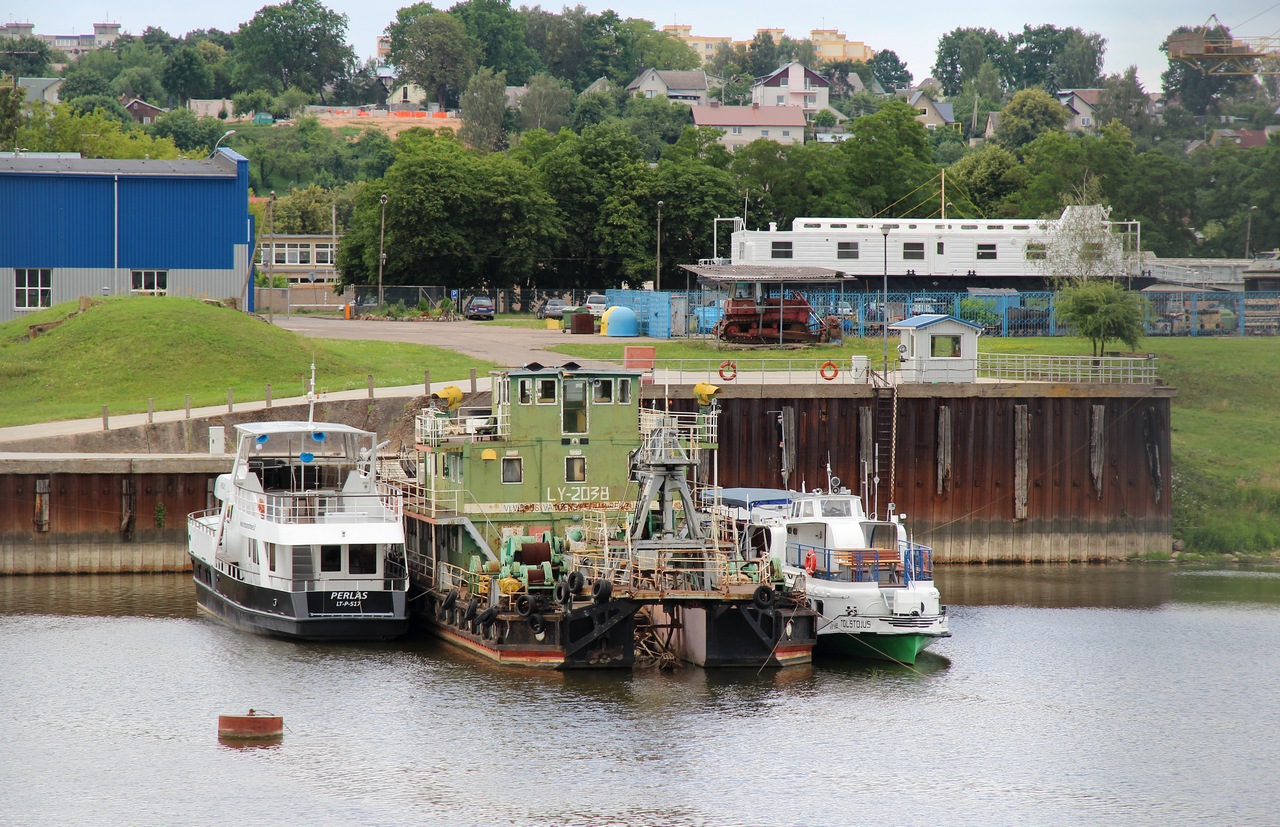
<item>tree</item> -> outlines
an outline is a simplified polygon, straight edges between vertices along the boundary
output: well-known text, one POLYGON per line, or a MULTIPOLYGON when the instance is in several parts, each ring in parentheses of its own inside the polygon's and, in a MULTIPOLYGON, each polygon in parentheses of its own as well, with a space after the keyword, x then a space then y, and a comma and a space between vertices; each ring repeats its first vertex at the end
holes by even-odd
POLYGON ((15 138, 19 125, 22 121, 22 110, 25 97, 25 90, 17 84, 16 77, 6 77, 0 74, 0 146, 15 146, 15 138))
POLYGON ((163 87, 182 104, 192 98, 205 98, 211 94, 213 85, 213 76, 204 60, 195 48, 188 46, 173 51, 165 61, 162 79, 163 87))
POLYGON ((216 118, 206 117, 197 117, 190 109, 178 108, 160 115, 147 129, 152 136, 170 138, 179 149, 188 152, 199 150, 209 150, 225 130, 225 125, 216 118))
POLYGON ((16 77, 45 77, 49 74, 52 52, 51 47, 43 40, 29 35, 13 39, 5 39, 0 47, 0 74, 7 74, 16 77))
POLYGON ((1058 285, 1077 285, 1092 281, 1120 278, 1124 275, 1124 248, 1107 223, 1110 210, 1099 205, 1102 197, 1097 179, 1090 177, 1064 198, 1067 208, 1045 238, 1044 257, 1040 262, 1042 271, 1058 285))
POLYGON ((76 113, 83 115, 98 113, 108 116, 121 124, 125 128, 132 128, 136 123, 132 116, 114 96, 106 95, 88 95, 71 99, 65 102, 66 106, 76 113))
POLYGON ((1143 305, 1139 295, 1125 290, 1111 280, 1096 280, 1082 283, 1074 283, 1058 291, 1055 304, 1055 313, 1060 321, 1071 326, 1082 336, 1090 340, 1095 358, 1103 354, 1109 341, 1124 342, 1132 351, 1138 347, 1143 331, 1143 305))
POLYGON ((1002 81, 1008 86, 1015 74, 1012 70, 1014 61, 1011 48, 1003 36, 991 29, 969 28, 958 28, 940 37, 932 74, 942 85, 944 93, 949 96, 959 92, 964 82, 977 73, 983 62, 990 60, 1000 72, 1002 81))
POLYGON ((465 0, 451 7, 448 13, 459 21, 467 35, 480 46, 479 65, 488 67, 495 72, 503 72, 513 85, 522 85, 538 68, 538 55, 525 43, 526 17, 511 8, 509 0, 465 0))
POLYGON ((857 92, 851 78, 856 74, 865 88, 870 88, 873 77, 873 71, 872 66, 864 62, 845 59, 841 59, 826 62, 824 69, 829 85, 829 97, 833 100, 848 98, 857 92))
POLYGON ((158 104, 165 102, 165 95, 160 76, 149 67, 134 66, 125 69, 112 81, 111 87, 114 94, 127 100, 135 98, 158 104))
POLYGON ((505 90, 506 84, 505 72, 494 73, 489 67, 481 67, 470 79, 461 99, 461 111, 463 123, 459 136, 466 145, 482 152, 493 152, 503 147, 503 125, 507 107, 505 90))
POLYGON ((269 91, 262 89, 253 91, 236 93, 232 98, 233 108, 233 114, 237 117, 252 115, 259 112, 269 112, 275 100, 269 91))
POLYGON ((179 151, 170 139, 154 138, 140 129, 127 128, 121 121, 101 111, 82 113, 70 106, 38 106, 33 111, 32 116, 19 125, 15 142, 33 152, 77 152, 88 158, 135 159, 148 158, 162 160, 178 158, 179 151))
POLYGON ((996 135, 1001 144, 1010 149, 1016 149, 1030 142, 1046 131, 1062 129, 1069 117, 1067 110, 1053 97, 1040 89, 1024 89, 1015 94, 1008 104, 1002 109, 996 135))
POLYGON ((746 67, 753 77, 760 77, 770 74, 781 65, 778 45, 773 39, 772 34, 760 30, 753 38, 747 49, 748 66, 746 67))
POLYGON ((545 73, 540 73, 529 79, 527 92, 519 102, 521 128, 526 131, 534 129, 542 129, 549 133, 557 132, 568 123, 569 108, 573 98, 573 93, 563 82, 545 73))
POLYGON ((870 62, 875 78, 886 91, 910 87, 913 77, 906 65, 893 50, 882 50, 875 55, 870 62))
POLYGON ((1052 70, 1060 87, 1067 89, 1092 88, 1096 86, 1100 78, 1105 52, 1106 39, 1095 33, 1087 35, 1078 30, 1072 30, 1064 46, 1054 60, 1052 70))
POLYGON ((825 109, 815 113, 812 119, 812 125, 816 127, 825 128, 834 127, 837 123, 837 118, 834 112, 828 109, 825 109))
POLYGON ((1010 195, 1026 186, 1027 171, 1020 166, 1013 154, 994 143, 985 143, 975 151, 963 157, 948 169, 948 181, 954 184, 956 190, 964 194, 976 209, 979 215, 996 216, 1001 214, 1000 204, 1010 195))
POLYGON ((264 84, 277 94, 292 85, 317 96, 324 102, 325 89, 341 76, 355 57, 354 51, 346 43, 348 16, 333 11, 317 0, 289 0, 283 4, 262 7, 248 23, 242 24, 235 38, 236 76, 241 88, 252 89, 264 84))
MULTIPOLYGON (((1178 100, 1183 108, 1200 117, 1217 111, 1223 99, 1230 97, 1252 80, 1242 76, 1209 75, 1201 68, 1176 59, 1170 56, 1168 68, 1160 75, 1166 98, 1178 100)), ((1209 29, 1181 26, 1174 30, 1160 47, 1161 51, 1169 53, 1169 43, 1179 35, 1196 32, 1205 34, 1206 39, 1231 42, 1230 30, 1220 25, 1209 29)))
POLYGON ((1152 137, 1153 127, 1152 118, 1148 111, 1149 101, 1145 92, 1137 77, 1137 66, 1130 66, 1121 74, 1110 75, 1103 82, 1098 106, 1095 111, 1097 124, 1106 124, 1114 120, 1124 124, 1133 135, 1148 138, 1152 137))
POLYGON ((444 110, 450 98, 458 95, 475 71, 481 47, 466 33, 461 22, 451 15, 433 10, 424 2, 397 11, 397 20, 387 28, 390 39, 390 61, 400 69, 400 78, 412 81, 432 94, 438 106, 444 110))

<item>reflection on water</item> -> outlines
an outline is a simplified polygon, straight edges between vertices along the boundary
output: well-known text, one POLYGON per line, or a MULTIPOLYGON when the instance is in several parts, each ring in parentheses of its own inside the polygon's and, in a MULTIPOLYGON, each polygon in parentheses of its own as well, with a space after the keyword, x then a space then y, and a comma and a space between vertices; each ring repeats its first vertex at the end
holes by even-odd
POLYGON ((0 822, 8 824, 506 824, 643 825, 1058 824, 1062 825, 1274 824, 1280 793, 1262 779, 1280 760, 1280 739, 1242 734, 1280 732, 1280 709, 1273 698, 1280 670, 1270 642, 1280 636, 1280 577, 1268 573, 1179 571, 1160 566, 947 568, 938 573, 954 633, 907 668, 882 663, 834 661, 789 670, 702 670, 560 673, 499 668, 430 639, 359 645, 309 645, 241 634, 194 612, 189 576, 0 578, 0 700, 11 713, 0 718, 0 822), (283 715, 287 734, 275 745, 245 750, 217 742, 217 715, 253 707, 283 715))

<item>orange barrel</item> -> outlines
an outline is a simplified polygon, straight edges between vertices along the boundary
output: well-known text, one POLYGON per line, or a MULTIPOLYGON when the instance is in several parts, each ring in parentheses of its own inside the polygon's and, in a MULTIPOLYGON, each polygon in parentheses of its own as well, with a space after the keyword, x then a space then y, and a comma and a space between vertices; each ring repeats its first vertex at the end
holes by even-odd
POLYGON ((283 736, 283 717, 250 709, 247 714, 221 714, 218 719, 218 734, 220 738, 235 739, 265 739, 283 736))

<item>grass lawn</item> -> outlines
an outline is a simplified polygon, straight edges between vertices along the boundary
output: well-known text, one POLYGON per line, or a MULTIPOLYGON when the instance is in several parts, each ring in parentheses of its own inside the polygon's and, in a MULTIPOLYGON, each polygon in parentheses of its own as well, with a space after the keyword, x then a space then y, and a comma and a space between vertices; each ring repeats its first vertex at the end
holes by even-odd
POLYGON ((369 373, 379 387, 422 383, 424 370, 431 369, 433 381, 465 379, 474 365, 483 372, 492 367, 450 350, 402 343, 308 339, 234 310, 214 307, 190 298, 110 298, 95 301, 87 311, 72 316, 78 304, 68 303, 0 325, 0 427, 98 416, 104 404, 113 415, 146 411, 148 398, 154 398, 156 410, 183 408, 188 393, 194 406, 224 404, 230 387, 237 401, 262 400, 269 382, 276 399, 303 394, 315 359, 317 391, 339 391, 366 387, 369 373), (34 339, 28 339, 28 326, 62 319, 67 320, 34 339))

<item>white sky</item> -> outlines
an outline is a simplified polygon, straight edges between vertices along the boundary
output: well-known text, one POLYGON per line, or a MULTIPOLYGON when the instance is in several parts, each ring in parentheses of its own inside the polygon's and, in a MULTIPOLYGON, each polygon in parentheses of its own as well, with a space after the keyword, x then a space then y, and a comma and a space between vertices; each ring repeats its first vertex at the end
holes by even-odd
MULTIPOLYGON (((837 28, 851 40, 862 41, 874 49, 894 49, 918 81, 930 73, 939 37, 958 27, 987 27, 1007 35, 1027 25, 1074 26, 1103 35, 1108 40, 1104 72, 1115 74, 1134 64, 1147 91, 1158 91, 1160 74, 1168 65, 1158 48, 1166 35, 1179 25, 1201 25, 1213 13, 1238 36, 1270 36, 1280 31, 1280 4, 1269 0, 1220 0, 1214 5, 1187 0, 1059 0, 1054 4, 1021 2, 965 3, 954 0, 921 0, 900 6, 894 3, 835 4, 799 3, 792 7, 762 0, 631 0, 585 0, 582 4, 595 13, 611 8, 621 16, 651 19, 658 28, 667 23, 692 24, 694 34, 749 39, 758 28, 784 27, 790 37, 805 37, 814 28, 837 28)), ((136 34, 152 24, 178 36, 198 27, 234 31, 266 4, 258 0, 224 0, 218 3, 159 3, 141 0, 66 0, 46 4, 20 0, 4 14, 4 21, 31 21, 40 34, 89 33, 94 22, 120 22, 124 31, 136 34)), ((372 55, 377 37, 407 0, 329 0, 327 6, 349 16, 348 41, 363 59, 372 55)), ((563 3, 543 2, 544 8, 559 10, 563 3)), ((456 0, 444 0, 434 5, 447 9, 456 0)), ((513 5, 532 4, 531 0, 513 0, 513 5)))

